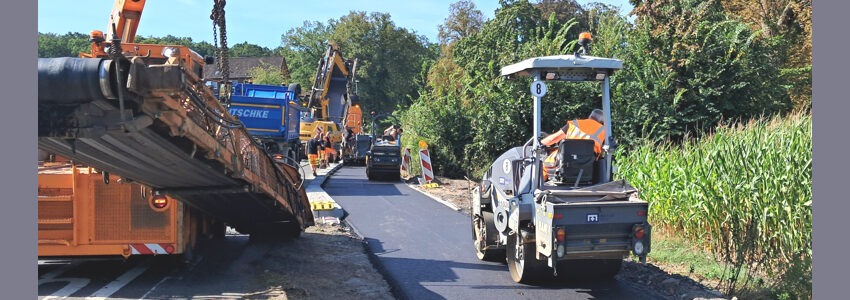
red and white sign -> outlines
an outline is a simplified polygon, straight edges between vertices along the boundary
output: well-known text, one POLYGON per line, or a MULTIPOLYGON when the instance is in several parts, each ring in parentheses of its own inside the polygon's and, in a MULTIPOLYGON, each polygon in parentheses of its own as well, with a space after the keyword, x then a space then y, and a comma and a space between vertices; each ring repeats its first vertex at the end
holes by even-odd
POLYGON ((411 149, 409 148, 405 148, 402 157, 401 171, 402 171, 404 175, 408 175, 409 173, 410 164, 411 156, 411 149))
POLYGON ((132 255, 153 255, 174 254, 174 245, 167 243, 148 243, 146 244, 130 244, 131 252, 132 255))
POLYGON ((429 155, 428 149, 421 149, 419 152, 420 162, 423 178, 425 183, 430 183, 433 179, 434 175, 433 174, 433 169, 429 155))

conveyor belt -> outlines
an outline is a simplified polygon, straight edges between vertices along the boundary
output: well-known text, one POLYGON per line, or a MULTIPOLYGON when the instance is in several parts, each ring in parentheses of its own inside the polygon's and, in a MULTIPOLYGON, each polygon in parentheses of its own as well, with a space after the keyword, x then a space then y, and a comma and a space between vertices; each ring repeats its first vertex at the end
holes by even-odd
POLYGON ((117 83, 114 64, 111 60, 88 58, 40 58, 38 64, 39 86, 39 148, 123 177, 151 186, 226 222, 247 233, 291 228, 296 223, 299 229, 311 225, 313 219, 300 176, 294 167, 275 163, 260 146, 253 142, 245 129, 234 125, 238 123, 199 81, 176 66, 146 66, 142 60, 122 63, 121 76, 122 85, 117 83), (121 117, 119 108, 123 105, 125 114, 121 117), (129 87, 118 92, 118 86, 129 87))

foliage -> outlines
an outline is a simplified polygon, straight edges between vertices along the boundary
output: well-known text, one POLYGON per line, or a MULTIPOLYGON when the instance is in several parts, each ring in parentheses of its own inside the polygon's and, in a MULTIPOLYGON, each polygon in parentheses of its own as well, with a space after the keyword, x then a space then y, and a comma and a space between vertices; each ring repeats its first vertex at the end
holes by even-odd
POLYGON ((408 106, 411 100, 418 97, 416 91, 421 83, 417 80, 426 61, 433 60, 435 55, 428 47, 424 37, 394 24, 389 13, 352 12, 337 19, 330 19, 327 24, 320 22, 307 22, 301 27, 289 30, 283 37, 283 51, 288 58, 294 82, 312 83, 316 73, 317 62, 324 55, 328 42, 333 42, 338 45, 346 59, 358 59, 356 74, 358 80, 357 91, 365 111, 391 112, 399 105, 408 106))
POLYGON ((284 82, 288 82, 279 67, 275 66, 266 63, 262 63, 258 66, 253 68, 248 72, 254 84, 273 85, 278 85, 284 82))
POLYGON ((645 3, 636 7, 637 25, 630 33, 626 41, 630 48, 622 54, 626 66, 615 79, 614 123, 623 129, 617 132, 623 145, 631 145, 644 136, 659 140, 670 139, 678 140, 689 134, 698 135, 708 131, 722 119, 746 119, 756 116, 788 112, 792 106, 781 84, 774 40, 764 38, 739 21, 728 19, 717 1, 664 0, 645 3))
POLYGON ((450 5, 449 16, 445 19, 444 23, 438 26, 438 37, 441 44, 446 45, 455 42, 480 30, 484 22, 484 18, 482 12, 476 8, 474 2, 465 0, 461 0, 450 5))
POLYGON ((712 250, 722 261, 731 264, 725 282, 730 294, 734 295, 742 269, 754 275, 761 268, 771 277, 790 278, 788 282, 799 288, 801 275, 807 269, 805 262, 811 259, 812 223, 812 116, 798 114, 787 118, 758 119, 736 126, 719 126, 714 134, 699 140, 688 139, 680 145, 669 143, 660 145, 642 144, 619 161, 619 176, 632 184, 641 191, 641 198, 651 203, 650 210, 651 221, 654 225, 670 229, 681 234, 692 242, 712 250))
POLYGON ((63 57, 78 57, 80 52, 89 52, 90 47, 89 36, 81 33, 74 33, 70 32, 62 35, 58 35, 53 33, 38 33, 37 43, 38 41, 38 58, 63 57))

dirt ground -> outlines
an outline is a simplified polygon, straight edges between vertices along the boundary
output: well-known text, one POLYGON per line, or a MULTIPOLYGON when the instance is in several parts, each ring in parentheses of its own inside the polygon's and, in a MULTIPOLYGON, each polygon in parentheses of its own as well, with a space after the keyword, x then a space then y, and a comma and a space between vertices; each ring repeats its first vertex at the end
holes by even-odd
POLYGON ((235 299, 272 299, 276 300, 293 299, 394 299, 389 285, 371 263, 365 249, 364 241, 352 233, 349 227, 343 225, 318 225, 310 227, 296 240, 272 243, 254 242, 246 252, 254 251, 259 253, 248 264, 239 264, 243 270, 229 270, 245 275, 239 279, 246 282, 252 287, 247 289, 255 292, 238 295, 235 299))

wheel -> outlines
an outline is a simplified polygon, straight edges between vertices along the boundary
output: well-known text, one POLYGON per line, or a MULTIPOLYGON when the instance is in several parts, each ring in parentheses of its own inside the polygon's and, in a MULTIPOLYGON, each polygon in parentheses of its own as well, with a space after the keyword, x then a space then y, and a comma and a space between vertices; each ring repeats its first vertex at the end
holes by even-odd
POLYGON ((505 249, 485 249, 488 243, 495 240, 498 234, 493 220, 493 212, 482 211, 482 216, 472 216, 472 222, 474 242, 473 245, 478 259, 483 261, 500 262, 505 262, 506 258, 506 253, 505 249))
POLYGON ((512 278, 515 282, 527 284, 539 282, 543 279, 548 267, 545 262, 539 261, 535 258, 535 247, 534 243, 525 243, 523 236, 520 232, 516 232, 508 236, 507 249, 507 264, 512 278))

